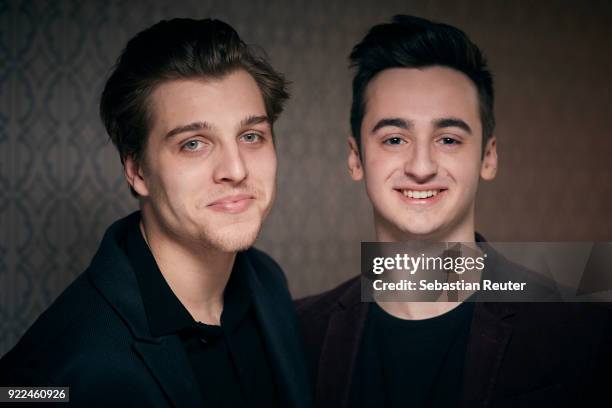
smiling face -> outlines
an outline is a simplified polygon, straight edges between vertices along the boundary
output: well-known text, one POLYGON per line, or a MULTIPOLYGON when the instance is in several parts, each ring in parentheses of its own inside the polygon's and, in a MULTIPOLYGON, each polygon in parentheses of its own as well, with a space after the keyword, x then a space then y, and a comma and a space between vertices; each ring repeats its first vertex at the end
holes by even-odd
POLYGON ((253 77, 244 70, 237 70, 219 79, 174 80, 157 85, 150 97, 151 126, 142 160, 138 164, 130 158, 126 159, 126 178, 140 197, 143 216, 146 222, 155 224, 155 229, 174 240, 192 243, 227 252, 244 249, 252 245, 271 206, 275 193, 276 155, 272 137, 272 130, 261 93, 253 77))
POLYGON ((360 159, 355 140, 350 137, 349 169, 354 180, 365 178, 366 190, 373 206, 376 232, 379 241, 400 241, 424 239, 435 241, 474 241, 474 204, 479 177, 489 180, 495 178, 497 159, 494 137, 490 139, 481 160, 482 127, 479 112, 479 103, 476 88, 468 77, 453 69, 435 66, 422 69, 406 68, 395 68, 382 71, 369 83, 365 94, 366 110, 361 126, 362 155, 360 159))

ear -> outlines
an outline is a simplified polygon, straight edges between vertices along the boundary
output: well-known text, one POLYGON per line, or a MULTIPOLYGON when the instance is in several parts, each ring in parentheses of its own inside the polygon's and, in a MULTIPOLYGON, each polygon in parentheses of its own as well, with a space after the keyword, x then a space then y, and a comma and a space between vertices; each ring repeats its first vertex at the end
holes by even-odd
POLYGON ((488 181, 494 179, 496 175, 498 166, 498 160, 496 146, 496 138, 493 136, 491 136, 488 141, 484 151, 480 174, 483 179, 488 181))
POLYGON ((357 143, 353 136, 349 136, 348 139, 349 150, 348 159, 348 166, 349 172, 353 180, 358 181, 363 178, 363 170, 361 160, 357 143))
POLYGON ((140 196, 148 196, 149 192, 145 181, 144 176, 140 162, 136 160, 133 156, 126 156, 124 163, 124 174, 128 183, 135 192, 140 196))

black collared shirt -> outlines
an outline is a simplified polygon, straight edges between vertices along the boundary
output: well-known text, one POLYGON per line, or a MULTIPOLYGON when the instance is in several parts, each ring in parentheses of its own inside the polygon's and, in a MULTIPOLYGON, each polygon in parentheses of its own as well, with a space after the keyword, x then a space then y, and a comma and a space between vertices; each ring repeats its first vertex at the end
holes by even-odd
POLYGON ((152 334, 158 336, 177 334, 180 338, 192 367, 196 381, 199 385, 205 406, 222 407, 260 406, 272 407, 278 406, 276 388, 271 367, 263 342, 263 338, 252 303, 252 296, 246 280, 245 271, 235 265, 224 293, 224 308, 222 313, 220 326, 210 325, 195 321, 173 292, 163 277, 148 246, 142 236, 138 223, 135 223, 129 231, 124 242, 124 248, 135 272, 144 304, 147 317, 152 334))

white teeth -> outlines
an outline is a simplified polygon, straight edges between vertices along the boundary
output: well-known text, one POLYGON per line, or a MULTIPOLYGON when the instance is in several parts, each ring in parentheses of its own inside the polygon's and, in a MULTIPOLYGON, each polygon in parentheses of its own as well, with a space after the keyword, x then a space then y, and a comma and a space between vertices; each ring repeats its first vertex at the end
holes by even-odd
POLYGON ((441 191, 439 190, 427 190, 423 191, 409 190, 402 190, 403 195, 410 198, 414 198, 423 199, 435 196, 441 191))

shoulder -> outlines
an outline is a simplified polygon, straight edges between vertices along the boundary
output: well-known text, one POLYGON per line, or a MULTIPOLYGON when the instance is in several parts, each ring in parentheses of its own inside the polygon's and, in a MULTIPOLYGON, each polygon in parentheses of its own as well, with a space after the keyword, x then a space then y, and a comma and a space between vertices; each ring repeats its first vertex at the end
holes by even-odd
POLYGON ((299 326, 301 332, 310 374, 314 380, 318 371, 318 364, 326 338, 335 337, 334 331, 329 327, 333 315, 337 316, 342 319, 358 319, 359 317, 353 313, 336 313, 349 309, 353 312, 364 305, 360 300, 360 286, 359 275, 343 283, 332 289, 317 295, 306 297, 295 301, 299 326))
MULTIPOLYGON (((301 331, 307 346, 319 344, 326 335, 331 317, 335 311, 339 311, 355 305, 363 305, 360 301, 360 294, 359 275, 343 283, 332 289, 317 295, 306 297, 295 301, 297 316, 301 331), (345 302, 345 300, 352 300, 352 302, 345 302)), ((346 315, 347 319, 352 316, 346 315)))
MULTIPOLYGON (((542 272, 537 272, 528 268, 525 266, 510 260, 500 253, 488 246, 487 253, 489 256, 483 276, 483 278, 492 280, 494 282, 519 282, 525 284, 525 289, 520 292, 520 300, 523 302, 562 302, 569 289, 553 279, 552 275, 548 276, 542 272)), ((481 301, 497 302, 498 301, 516 301, 517 295, 512 292, 496 290, 491 290, 478 293, 481 301)))
POLYGON ((259 281, 266 285, 278 285, 287 286, 287 280, 283 270, 277 262, 269 255, 263 251, 253 247, 252 247, 240 254, 245 257, 246 257, 251 265, 259 281))
POLYGON ((64 340, 93 318, 94 309, 104 308, 102 300, 84 272, 64 290, 58 297, 36 320, 23 336, 17 345, 16 350, 28 349, 32 353, 38 349, 45 348, 52 344, 58 343, 64 340))
POLYGON ((576 334, 581 333, 585 334, 590 333, 589 337, 599 337, 612 328, 612 311, 609 304, 596 303, 562 302, 542 302, 538 303, 520 303, 515 305, 517 312, 515 318, 519 326, 529 331, 547 328, 552 329, 556 328, 556 332, 567 332, 566 337, 571 337, 576 334))
POLYGON ((314 295, 299 299, 295 301, 298 316, 306 318, 310 316, 316 317, 317 316, 326 315, 332 312, 334 308, 338 307, 340 300, 358 290, 359 282, 359 275, 342 283, 334 288, 316 295, 314 295))
POLYGON ((531 386, 536 386, 531 381, 537 379, 542 383, 558 384, 571 395, 581 393, 580 399, 589 398, 603 392, 606 386, 605 381, 609 376, 609 368, 612 363, 612 353, 609 348, 612 343, 611 315, 608 307, 599 304, 587 303, 522 303, 513 305, 517 314, 504 320, 511 325, 511 333, 505 346, 505 356, 501 363, 502 375, 509 379, 507 383, 500 384, 500 389, 504 392, 513 387, 521 387, 520 373, 530 373, 523 380, 531 386))
POLYGON ((40 383, 52 384, 64 378, 78 366, 88 366, 88 358, 92 356, 101 356, 105 349, 120 348, 118 343, 111 346, 113 340, 129 334, 126 328, 88 279, 87 274, 83 273, 51 304, 25 333, 15 347, 0 360, 0 378, 5 382, 20 379, 31 379, 40 383))

